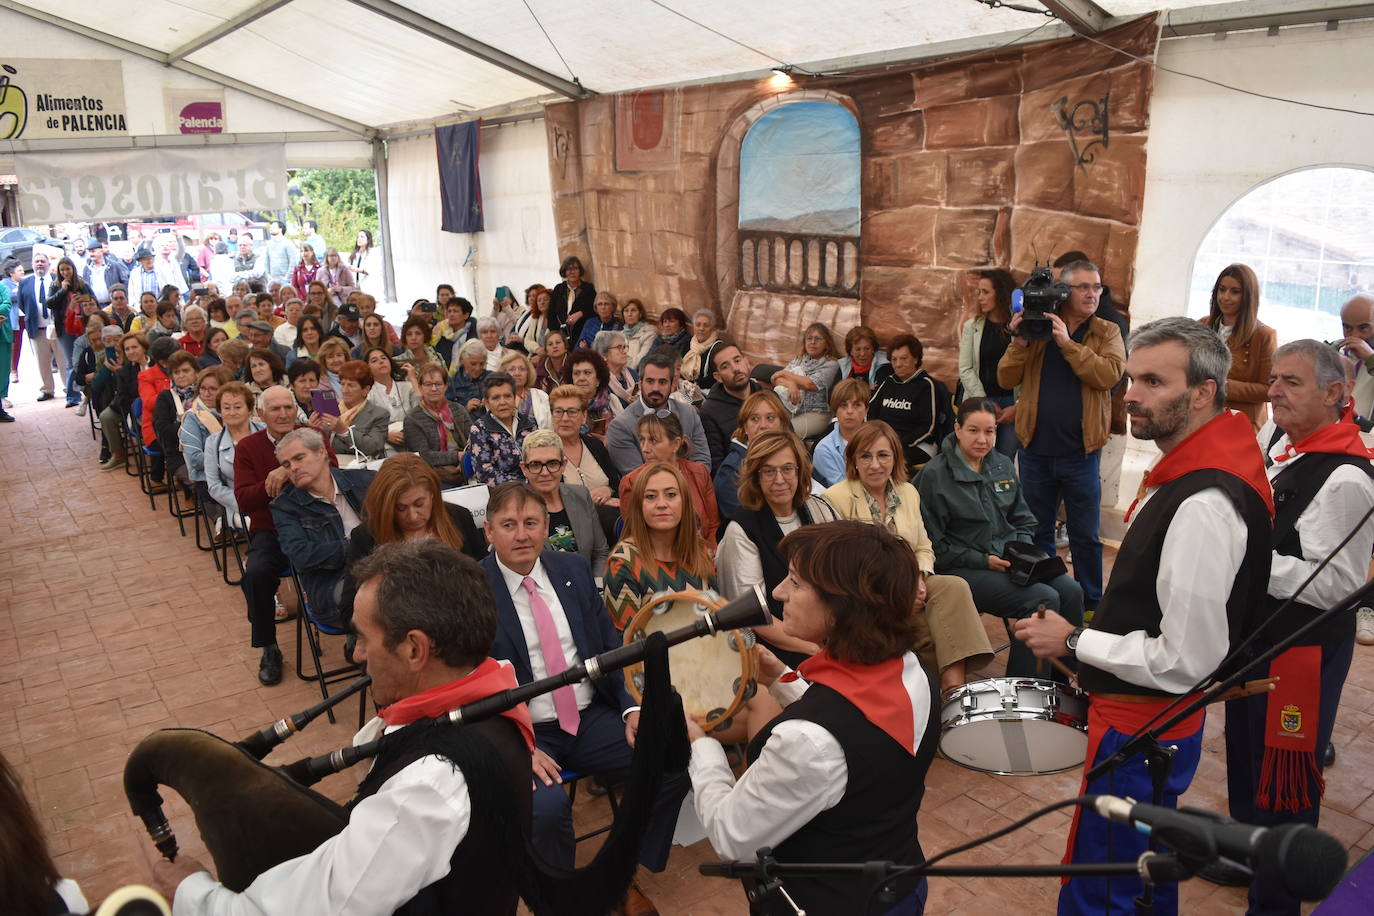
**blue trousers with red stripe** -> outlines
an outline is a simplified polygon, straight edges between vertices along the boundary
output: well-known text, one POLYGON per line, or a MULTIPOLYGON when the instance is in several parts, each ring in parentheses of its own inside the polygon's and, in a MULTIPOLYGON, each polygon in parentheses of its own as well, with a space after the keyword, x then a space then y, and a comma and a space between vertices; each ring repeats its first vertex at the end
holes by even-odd
MULTIPOLYGON (((1135 862, 1148 846, 1148 838, 1128 825, 1110 822, 1091 811, 1080 811, 1071 857, 1073 864, 1135 862)), ((1117 877, 1075 877, 1062 886, 1058 906, 1060 916, 1102 916, 1107 913, 1129 916, 1135 912, 1134 900, 1143 890, 1142 880, 1133 876, 1117 877)), ((1151 779, 1142 754, 1136 754, 1114 770, 1089 782, 1083 792, 1128 797, 1141 802, 1151 802, 1153 792, 1151 779)), ((1185 737, 1167 740, 1165 744, 1176 747, 1162 802, 1164 806, 1176 808, 1179 796, 1187 789, 1199 764, 1203 729, 1199 726, 1196 732, 1185 737)), ((1177 884, 1155 885, 1155 916, 1175 916, 1179 910, 1177 884)), ((1109 727, 1103 733, 1091 765, 1109 757, 1129 740, 1130 735, 1109 727)), ((1090 733, 1090 747, 1095 736, 1090 733)))

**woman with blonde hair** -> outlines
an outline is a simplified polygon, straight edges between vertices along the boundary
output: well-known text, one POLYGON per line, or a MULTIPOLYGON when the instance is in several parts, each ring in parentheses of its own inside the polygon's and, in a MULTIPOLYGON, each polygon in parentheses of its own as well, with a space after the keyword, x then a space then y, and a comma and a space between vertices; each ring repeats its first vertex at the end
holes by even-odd
POLYGON ((337 396, 342 396, 342 387, 339 373, 344 365, 349 361, 351 349, 347 342, 336 337, 328 337, 320 347, 316 358, 322 370, 321 384, 328 384, 334 391, 337 396))
POLYGON ((623 476, 618 489, 622 511, 638 476, 654 463, 674 463, 690 486, 690 492, 695 502, 694 514, 700 522, 702 535, 714 551, 720 518, 708 471, 704 466, 687 458, 689 444, 678 417, 668 409, 642 415, 636 426, 641 453, 646 463, 623 476))
POLYGON ((517 410, 531 417, 539 429, 551 429, 550 406, 550 395, 536 385, 536 372, 533 362, 526 353, 515 349, 509 349, 504 352, 498 368, 513 378, 516 384, 517 410))
POLYGON ((622 513, 625 519, 624 536, 608 558, 604 591, 607 609, 616 627, 622 630, 648 602, 661 592, 716 588, 715 569, 707 543, 701 536, 688 481, 675 463, 656 461, 640 468, 633 485, 622 499, 622 513))
POLYGON ((935 556, 923 522, 918 491, 908 482, 903 450, 896 432, 884 421, 869 421, 858 429, 846 447, 846 479, 822 493, 841 518, 880 525, 902 538, 915 551, 921 575, 915 601, 922 637, 915 648, 923 663, 938 672, 941 692, 966 683, 968 670, 982 667, 992 660, 993 652, 967 583, 956 576, 934 575, 935 556))
POLYGON ((803 333, 801 353, 784 368, 772 376, 772 383, 788 392, 784 401, 791 416, 792 429, 800 436, 806 438, 818 436, 827 429, 831 417, 829 403, 830 390, 838 379, 838 356, 829 328, 823 323, 817 322, 808 326, 803 333))
POLYGON ((1226 382, 1226 407, 1245 414, 1256 431, 1267 422, 1269 378, 1277 342, 1276 331, 1257 319, 1261 286, 1252 268, 1236 262, 1221 271, 1212 289, 1209 314, 1200 321, 1216 331, 1228 345, 1232 359, 1226 382))
POLYGON ((579 554, 587 560, 595 578, 604 578, 609 547, 596 507, 586 487, 563 482, 562 476, 566 461, 559 435, 551 430, 541 429, 530 433, 521 444, 522 455, 521 470, 526 481, 543 499, 547 509, 549 531, 546 545, 551 549, 579 554))
POLYGON ((728 520, 736 517, 740 508, 738 485, 739 474, 751 438, 766 431, 780 431, 787 428, 788 411, 781 398, 772 390, 757 391, 745 398, 737 414, 737 424, 726 454, 713 478, 713 489, 717 505, 723 517, 728 520))
MULTIPOLYGON (((469 510, 462 506, 443 502, 440 480, 434 469, 420 456, 412 453, 401 453, 388 458, 379 469, 368 488, 363 507, 363 524, 354 529, 350 538, 346 567, 351 569, 356 562, 371 554, 378 545, 401 541, 410 541, 430 537, 479 561, 487 552, 486 541, 469 510)), ((357 585, 350 575, 345 575, 340 606, 345 626, 351 618, 357 585)))

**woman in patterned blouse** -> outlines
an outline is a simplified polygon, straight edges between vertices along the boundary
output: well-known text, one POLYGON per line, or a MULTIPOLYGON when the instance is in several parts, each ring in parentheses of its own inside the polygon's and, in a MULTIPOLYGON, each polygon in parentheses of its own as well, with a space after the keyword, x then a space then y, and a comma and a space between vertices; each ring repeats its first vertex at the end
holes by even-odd
POLYGON ((624 537, 612 552, 607 563, 604 593, 608 611, 616 627, 622 630, 656 594, 692 588, 716 590, 715 568, 705 542, 700 535, 687 480, 674 463, 654 462, 641 468, 627 499, 622 499, 621 509, 625 519, 624 537))
POLYGON ((496 372, 490 374, 483 382, 485 411, 473 422, 467 448, 472 464, 471 480, 491 486, 510 481, 524 479, 521 471, 522 453, 521 446, 526 435, 536 429, 534 421, 528 415, 517 412, 514 380, 506 373, 496 372))

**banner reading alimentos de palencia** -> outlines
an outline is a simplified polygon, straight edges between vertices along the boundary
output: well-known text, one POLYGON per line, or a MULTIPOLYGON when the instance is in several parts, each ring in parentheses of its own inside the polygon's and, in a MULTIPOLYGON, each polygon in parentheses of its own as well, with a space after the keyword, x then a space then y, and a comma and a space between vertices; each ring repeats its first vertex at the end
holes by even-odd
POLYGON ((121 62, 116 60, 34 59, 0 58, 0 140, 127 135, 128 131, 121 62))

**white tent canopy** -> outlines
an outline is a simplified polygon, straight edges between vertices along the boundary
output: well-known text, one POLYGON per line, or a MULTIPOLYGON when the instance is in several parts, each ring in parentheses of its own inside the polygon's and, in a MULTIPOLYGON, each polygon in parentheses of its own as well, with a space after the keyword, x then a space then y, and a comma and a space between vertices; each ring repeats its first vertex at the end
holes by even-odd
MULTIPOLYGON (((820 0, 615 0, 489 0, 459 3, 437 0, 103 0, 97 16, 64 17, 77 8, 47 9, 1 0, 0 7, 295 109, 361 136, 541 104, 548 99, 748 75, 786 64, 822 72, 1063 36, 1070 25, 1091 32, 1159 7, 1155 0, 1028 0, 997 8, 972 0, 857 0, 839 6, 820 0)), ((1374 15, 1374 4, 1343 0, 1189 0, 1169 14, 1167 36, 1374 15)))

